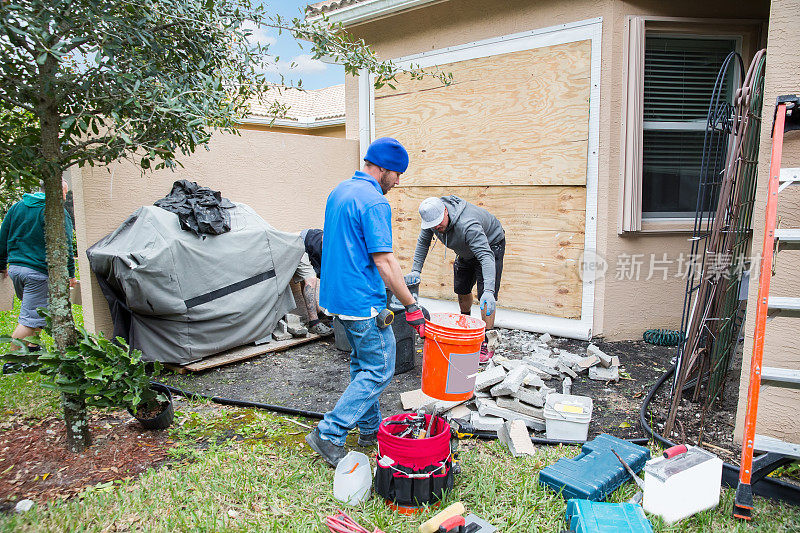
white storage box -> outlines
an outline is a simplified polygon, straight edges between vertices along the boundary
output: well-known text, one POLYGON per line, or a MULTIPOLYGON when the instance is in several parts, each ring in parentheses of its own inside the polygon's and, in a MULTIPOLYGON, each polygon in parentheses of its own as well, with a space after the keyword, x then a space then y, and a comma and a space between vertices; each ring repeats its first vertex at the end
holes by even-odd
POLYGON ((592 413, 593 403, 590 397, 574 395, 567 395, 556 393, 551 393, 547 397, 543 412, 546 424, 546 435, 548 439, 583 441, 587 439, 589 425, 592 413))
POLYGON ((644 467, 645 474, 643 500, 643 507, 646 512, 661 516, 668 523, 673 523, 707 509, 715 507, 719 504, 722 469, 723 461, 706 450, 689 445, 687 452, 668 459, 660 457, 649 460, 644 467))

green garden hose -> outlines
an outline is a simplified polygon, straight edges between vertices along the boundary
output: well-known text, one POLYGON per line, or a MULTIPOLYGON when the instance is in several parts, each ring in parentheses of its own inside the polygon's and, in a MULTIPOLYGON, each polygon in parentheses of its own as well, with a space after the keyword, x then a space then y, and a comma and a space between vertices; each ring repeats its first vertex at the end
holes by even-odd
POLYGON ((643 340, 651 344, 662 346, 675 346, 681 343, 685 340, 683 332, 678 330, 658 329, 649 329, 643 333, 643 340))

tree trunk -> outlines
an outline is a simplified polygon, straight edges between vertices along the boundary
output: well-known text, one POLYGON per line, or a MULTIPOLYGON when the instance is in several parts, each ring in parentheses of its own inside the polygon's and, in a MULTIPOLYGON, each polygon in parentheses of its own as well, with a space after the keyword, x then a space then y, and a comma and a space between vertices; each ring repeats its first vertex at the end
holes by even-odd
MULTIPOLYGON (((65 348, 77 344, 69 293, 68 253, 72 254, 72 243, 67 243, 61 166, 60 125, 61 120, 56 101, 48 92, 47 88, 52 87, 57 63, 51 55, 41 67, 41 97, 37 112, 41 127, 41 147, 45 162, 40 171, 44 181, 45 203, 45 238, 48 273, 49 298, 48 307, 52 321, 51 326, 57 352, 64 353, 65 348)), ((70 450, 77 452, 84 450, 90 443, 85 401, 81 396, 63 395, 62 402, 67 433, 67 445, 70 450)))

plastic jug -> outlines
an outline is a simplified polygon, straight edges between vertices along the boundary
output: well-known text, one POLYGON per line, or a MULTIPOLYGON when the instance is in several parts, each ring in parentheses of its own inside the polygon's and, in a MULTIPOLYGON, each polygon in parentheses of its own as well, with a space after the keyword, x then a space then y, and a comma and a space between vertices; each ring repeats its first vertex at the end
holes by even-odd
POLYGON ((349 505, 356 505, 368 499, 372 485, 372 473, 368 457, 362 453, 351 450, 338 464, 335 471, 333 486, 333 494, 335 498, 349 505))

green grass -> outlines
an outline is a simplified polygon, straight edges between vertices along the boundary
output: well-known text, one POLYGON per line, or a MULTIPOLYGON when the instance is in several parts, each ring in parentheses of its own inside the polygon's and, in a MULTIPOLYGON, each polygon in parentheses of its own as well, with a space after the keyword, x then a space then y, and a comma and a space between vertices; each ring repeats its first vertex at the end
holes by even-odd
MULTIPOLYGON (((170 433, 176 443, 167 466, 149 470, 136 479, 99 485, 86 490, 76 499, 35 506, 28 514, 0 516, 0 531, 104 531, 108 530, 183 531, 253 531, 324 532, 323 517, 345 506, 332 497, 333 472, 303 443, 306 430, 284 417, 262 411, 222 407, 206 402, 183 402, 170 433)), ((557 532, 564 529, 565 502, 560 497, 538 486, 537 472, 560 458, 577 455, 578 447, 538 447, 535 457, 514 459, 499 442, 462 442, 461 462, 463 470, 442 506, 461 500, 469 511, 490 520, 502 532, 557 532)), ((725 489, 720 506, 694 516, 674 526, 666 526, 657 518, 651 517, 655 531, 695 532, 718 531, 800 531, 800 509, 757 498, 754 521, 745 525, 732 518, 733 491, 725 489)), ((56 412, 57 406, 37 385, 36 375, 0 376, 0 412, 10 411, 34 419, 56 412)), ((361 506, 345 508, 346 512, 367 528, 378 527, 386 532, 416 532, 419 524, 438 511, 432 508, 413 518, 394 513, 375 495, 361 506)), ((628 483, 614 493, 608 501, 624 501, 635 493, 634 483, 628 483)), ((0 316, 2 327, 7 327, 7 317, 0 316)))

